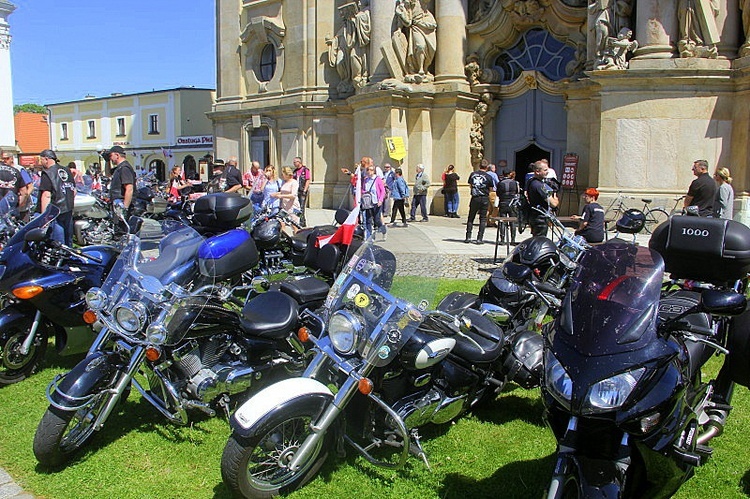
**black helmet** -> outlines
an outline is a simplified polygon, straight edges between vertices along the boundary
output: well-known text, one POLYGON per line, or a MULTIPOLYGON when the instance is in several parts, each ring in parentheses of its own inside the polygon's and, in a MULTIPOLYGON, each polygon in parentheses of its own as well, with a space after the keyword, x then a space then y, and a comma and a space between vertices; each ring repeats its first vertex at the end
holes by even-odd
POLYGON ((539 236, 535 236, 523 242, 517 248, 513 260, 525 265, 532 267, 540 267, 547 266, 554 263, 557 257, 557 248, 551 240, 545 237, 539 236))
POLYGON ((617 231, 621 233, 634 234, 638 233, 645 227, 645 216, 642 211, 635 209, 629 209, 623 213, 622 217, 616 222, 617 231))

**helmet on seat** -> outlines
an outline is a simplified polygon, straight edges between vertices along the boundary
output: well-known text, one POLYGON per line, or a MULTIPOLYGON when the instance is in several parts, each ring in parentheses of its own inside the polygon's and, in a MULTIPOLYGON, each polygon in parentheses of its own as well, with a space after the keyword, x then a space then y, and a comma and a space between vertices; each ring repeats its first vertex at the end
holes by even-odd
POLYGON ((621 233, 634 234, 639 233, 644 228, 646 219, 644 214, 642 211, 635 209, 628 209, 616 223, 617 231, 621 233))

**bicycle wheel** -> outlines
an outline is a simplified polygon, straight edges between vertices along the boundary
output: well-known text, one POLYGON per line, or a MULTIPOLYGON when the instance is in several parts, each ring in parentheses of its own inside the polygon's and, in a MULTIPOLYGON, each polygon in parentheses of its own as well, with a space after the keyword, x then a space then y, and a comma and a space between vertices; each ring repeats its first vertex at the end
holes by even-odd
POLYGON ((660 208, 650 210, 646 213, 645 228, 646 232, 650 234, 660 225, 665 222, 669 219, 668 213, 664 210, 660 208))

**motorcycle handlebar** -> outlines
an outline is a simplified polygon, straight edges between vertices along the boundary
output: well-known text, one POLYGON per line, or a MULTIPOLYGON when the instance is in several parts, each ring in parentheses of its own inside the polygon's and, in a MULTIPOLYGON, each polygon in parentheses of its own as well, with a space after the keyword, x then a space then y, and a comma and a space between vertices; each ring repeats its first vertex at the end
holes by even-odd
POLYGON ((545 282, 539 282, 541 283, 536 283, 536 287, 541 291, 552 295, 558 298, 562 298, 566 295, 566 290, 557 287, 552 285, 545 282))

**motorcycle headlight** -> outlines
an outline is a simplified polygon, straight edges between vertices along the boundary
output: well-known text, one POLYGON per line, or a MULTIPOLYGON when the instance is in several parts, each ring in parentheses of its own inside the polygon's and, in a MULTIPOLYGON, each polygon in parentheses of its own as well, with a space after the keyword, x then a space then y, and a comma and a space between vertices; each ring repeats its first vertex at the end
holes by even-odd
POLYGON ((549 349, 545 355, 545 384, 548 390, 553 397, 566 407, 569 407, 572 396, 572 381, 565 369, 552 353, 549 349))
POLYGON ((354 352, 358 344, 363 332, 363 326, 360 320, 349 311, 337 311, 330 317, 328 325, 328 333, 332 344, 335 350, 343 355, 347 355, 354 352))
POLYGON ((609 411, 621 407, 625 402, 645 372, 645 368, 642 367, 634 370, 625 372, 600 381, 590 387, 585 401, 582 408, 583 414, 588 414, 609 411))
POLYGON ((100 288, 96 287, 92 287, 86 292, 85 299, 87 306, 92 310, 97 311, 105 309, 108 301, 107 296, 100 288))
POLYGON ((140 330, 144 325, 146 318, 146 313, 145 306, 138 302, 129 302, 116 307, 114 314, 115 319, 119 327, 130 333, 134 333, 140 330))
POLYGON ((150 343, 156 345, 162 344, 166 341, 168 334, 167 329, 161 324, 150 324, 146 331, 146 340, 150 343))

